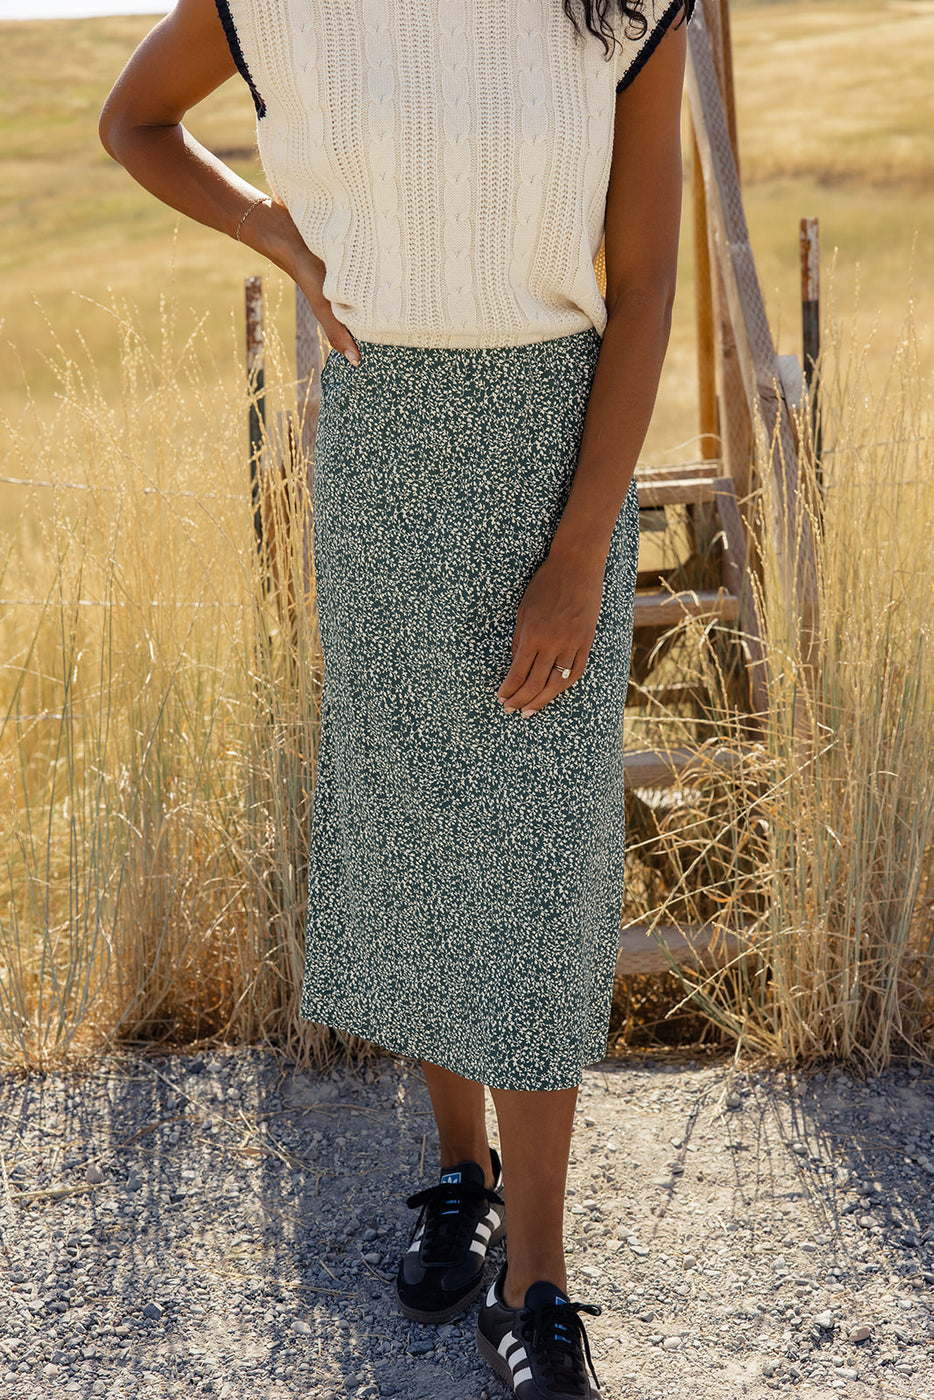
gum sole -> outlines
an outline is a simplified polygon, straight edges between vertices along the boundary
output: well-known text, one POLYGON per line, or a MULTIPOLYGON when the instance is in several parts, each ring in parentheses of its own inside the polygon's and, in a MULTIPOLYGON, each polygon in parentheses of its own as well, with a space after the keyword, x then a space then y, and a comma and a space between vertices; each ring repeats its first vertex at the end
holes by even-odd
POLYGON ((478 1296, 483 1287, 482 1277, 477 1285, 454 1304, 442 1311, 434 1312, 424 1312, 407 1306, 397 1297, 397 1305, 401 1313, 411 1320, 431 1324, 443 1324, 464 1312, 478 1296))
POLYGON ((512 1391, 512 1374, 509 1366, 505 1359, 485 1336, 480 1331, 478 1326, 476 1333, 476 1341, 479 1352, 488 1365, 501 1376, 512 1391))

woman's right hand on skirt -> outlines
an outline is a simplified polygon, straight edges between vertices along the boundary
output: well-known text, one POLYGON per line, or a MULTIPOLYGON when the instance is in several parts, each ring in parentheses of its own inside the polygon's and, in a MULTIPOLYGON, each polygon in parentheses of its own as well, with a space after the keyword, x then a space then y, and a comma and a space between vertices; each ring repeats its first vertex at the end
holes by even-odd
POLYGON ((507 713, 518 710, 527 718, 540 710, 583 677, 595 635, 602 601, 605 559, 597 554, 571 565, 553 552, 532 576, 519 607, 512 645, 512 664, 496 695, 507 713))

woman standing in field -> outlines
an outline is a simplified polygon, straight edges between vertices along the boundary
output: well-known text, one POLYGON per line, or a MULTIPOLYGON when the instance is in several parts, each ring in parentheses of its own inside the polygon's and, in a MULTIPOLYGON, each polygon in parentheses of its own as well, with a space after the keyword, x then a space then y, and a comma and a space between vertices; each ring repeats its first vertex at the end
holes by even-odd
POLYGON ((432 1324, 453 1319, 479 1295, 487 1249, 508 1228, 507 1262, 483 1297, 476 1334, 481 1352, 524 1400, 592 1397, 582 1309, 567 1296, 562 1217, 573 1117, 583 1067, 604 1057, 622 901, 624 826, 622 742, 638 552, 638 504, 632 473, 651 415, 669 332, 681 198, 680 119, 687 0, 315 0, 181 0, 136 51, 107 101, 100 128, 105 146, 141 184, 174 208, 255 248, 302 287, 329 340, 314 463, 316 587, 326 676, 311 847, 303 1017, 352 1032, 422 1061, 440 1136, 440 1182, 408 1200, 422 1210, 397 1276, 398 1302, 405 1316, 432 1324), (239 69, 256 105, 259 147, 272 198, 245 183, 185 132, 183 115, 239 69), (498 1119, 503 1166, 485 1131, 484 1085, 490 1087, 498 1119), (604 239, 607 295, 601 297, 593 262, 604 239))

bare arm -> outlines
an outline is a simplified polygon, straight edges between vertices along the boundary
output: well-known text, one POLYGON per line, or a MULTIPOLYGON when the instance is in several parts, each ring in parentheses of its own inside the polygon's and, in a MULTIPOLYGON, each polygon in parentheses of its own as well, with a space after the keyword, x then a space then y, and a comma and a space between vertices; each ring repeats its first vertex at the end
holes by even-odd
POLYGON ((633 82, 616 99, 614 147, 607 198, 605 237, 608 319, 591 388, 578 463, 568 500, 546 561, 530 582, 518 614, 512 665, 497 694, 507 710, 537 711, 584 674, 599 615, 605 567, 613 530, 631 482, 639 452, 648 429, 668 340, 676 277, 682 179, 680 117, 686 47, 685 24, 676 21, 633 82), (572 669, 567 681, 554 668, 555 664, 572 669))
POLYGON ((234 237, 246 211, 255 206, 242 226, 241 240, 282 269, 302 287, 331 345, 355 361, 360 357, 350 331, 335 318, 329 302, 322 295, 325 265, 309 251, 286 208, 240 177, 192 137, 182 124, 184 114, 234 74, 236 70, 213 0, 179 0, 174 10, 154 27, 130 59, 105 103, 100 120, 100 137, 105 148, 144 187, 168 205, 203 224, 234 237))
POLYGON ((680 126, 686 44, 685 25, 675 23, 635 81, 617 97, 613 158, 607 197, 605 240, 608 320, 590 395, 579 462, 554 547, 565 554, 601 552, 605 563, 612 531, 626 495, 651 418, 669 336, 676 280, 682 189, 680 126))

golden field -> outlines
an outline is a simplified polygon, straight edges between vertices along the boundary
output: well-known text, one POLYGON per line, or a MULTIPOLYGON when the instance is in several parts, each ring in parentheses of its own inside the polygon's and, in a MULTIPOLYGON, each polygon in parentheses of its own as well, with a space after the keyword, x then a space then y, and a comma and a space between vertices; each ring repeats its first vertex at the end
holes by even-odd
MULTIPOLYGON (((112 77, 148 22, 129 19, 3 25, 9 56, 0 110, 6 200, 0 213, 0 273, 3 289, 0 401, 5 446, 0 487, 0 773, 4 874, 0 895, 0 1062, 41 1063, 121 1038, 150 1043, 206 1037, 267 1038, 318 1061, 348 1047, 298 1021, 304 860, 320 667, 301 568, 302 483, 288 474, 267 502, 280 546, 276 588, 261 585, 251 531, 242 357, 242 277, 263 270, 273 313, 267 370, 274 409, 289 402, 290 297, 279 274, 260 267, 254 254, 159 207, 104 155, 96 140, 97 113, 112 77)), ((710 1033, 787 1061, 832 1057, 878 1067, 897 1055, 930 1056, 934 802, 931 536, 934 524, 931 424, 934 114, 925 58, 932 50, 934 6, 818 3, 737 5, 734 26, 742 173, 753 247, 779 351, 799 351, 798 217, 817 214, 823 229, 825 297, 825 511, 819 539, 820 685, 810 684, 776 594, 766 591, 764 627, 773 680, 769 718, 740 771, 633 825, 629 916, 751 925, 749 951, 723 972, 639 993, 662 1011, 684 995, 710 1033)), ((672 347, 645 461, 691 457, 697 431, 690 238, 685 236, 672 347)), ((258 182, 249 96, 238 80, 193 114, 194 133, 258 182)), ((701 629, 684 628, 678 665, 702 678, 712 698, 704 735, 745 737, 701 629)), ((698 737, 693 717, 670 713, 653 731, 675 743, 698 737)))
MULTIPOLYGON (((934 7, 927 0, 779 3, 733 5, 733 32, 742 172, 747 217, 769 315, 780 353, 800 352, 797 222, 805 214, 820 217, 825 294, 833 280, 834 308, 846 334, 855 320, 859 339, 872 341, 870 364, 883 376, 911 299, 916 307, 919 352, 925 372, 934 369, 934 109, 928 59, 934 48, 934 7)), ((231 317, 242 319, 241 279, 252 272, 268 272, 270 288, 283 282, 277 271, 264 269, 255 255, 159 206, 110 161, 96 139, 97 114, 112 80, 151 23, 145 16, 81 21, 8 23, 2 29, 8 56, 0 105, 0 168, 7 197, 0 208, 0 276, 3 288, 0 346, 0 409, 15 418, 23 411, 25 382, 38 405, 54 395, 54 377, 47 364, 54 328, 69 352, 83 338, 107 392, 117 383, 117 340, 111 316, 95 307, 114 294, 135 304, 145 335, 158 327, 160 295, 171 295, 192 325, 206 317, 207 340, 233 383, 238 370, 231 334, 231 317)), ((686 209, 678 302, 669 361, 644 459, 664 461, 697 432, 690 210, 686 209)), ((244 84, 237 77, 195 111, 189 122, 195 134, 245 176, 263 183, 254 152, 253 109, 244 84)), ((285 339, 290 335, 287 295, 280 326, 285 339)))

